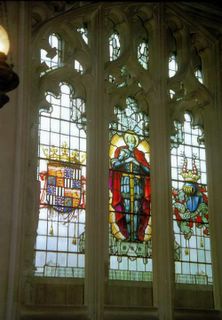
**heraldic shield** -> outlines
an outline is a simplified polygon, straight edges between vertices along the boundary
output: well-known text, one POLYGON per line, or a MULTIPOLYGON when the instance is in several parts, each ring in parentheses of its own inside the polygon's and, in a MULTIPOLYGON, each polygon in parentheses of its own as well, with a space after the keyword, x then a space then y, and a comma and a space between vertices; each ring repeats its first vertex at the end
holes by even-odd
POLYGON ((67 214, 72 212, 78 208, 84 208, 84 195, 82 191, 83 178, 81 175, 81 166, 77 164, 73 164, 55 161, 50 161, 47 165, 47 171, 46 175, 44 193, 45 202, 51 207, 59 213, 63 214, 67 214))

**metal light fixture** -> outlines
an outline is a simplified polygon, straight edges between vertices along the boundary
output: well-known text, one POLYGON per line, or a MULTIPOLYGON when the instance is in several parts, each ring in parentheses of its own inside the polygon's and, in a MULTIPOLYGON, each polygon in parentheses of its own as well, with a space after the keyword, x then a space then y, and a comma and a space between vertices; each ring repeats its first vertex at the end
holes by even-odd
POLYGON ((17 74, 12 70, 13 66, 14 65, 10 65, 6 62, 7 58, 7 55, 9 50, 10 44, 9 40, 8 35, 5 29, 0 25, 0 108, 1 108, 9 101, 9 97, 5 94, 8 92, 14 89, 18 86, 19 82, 19 78, 17 74))

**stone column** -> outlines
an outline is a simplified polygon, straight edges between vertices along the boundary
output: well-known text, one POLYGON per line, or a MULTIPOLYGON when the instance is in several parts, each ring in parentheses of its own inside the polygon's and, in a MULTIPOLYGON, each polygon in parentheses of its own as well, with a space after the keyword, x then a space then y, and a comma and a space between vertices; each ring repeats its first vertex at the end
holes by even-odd
POLYGON ((221 95, 222 88, 221 84, 222 78, 221 74, 222 62, 221 56, 222 48, 222 39, 220 39, 215 47, 211 49, 211 60, 206 59, 207 75, 206 84, 209 88, 212 94, 213 101, 206 114, 205 123, 206 145, 207 167, 208 188, 209 208, 209 216, 211 240, 212 263, 213 271, 214 301, 216 309, 222 310, 222 256, 221 252, 222 234, 221 230, 222 226, 221 192, 222 178, 222 128, 222 93, 221 95))
POLYGON ((156 17, 157 21, 153 36, 153 73, 155 77, 156 86, 154 90, 151 94, 152 101, 150 107, 150 120, 151 125, 150 129, 151 137, 151 165, 152 217, 153 274, 153 285, 154 307, 158 307, 159 320, 173 320, 173 291, 174 281, 173 246, 172 215, 171 200, 170 157, 170 125, 169 110, 167 104, 167 88, 166 84, 168 73, 168 57, 166 51, 166 39, 164 19, 164 3, 159 3, 156 8, 156 17))
MULTIPOLYGON (((3 172, 10 171, 10 176, 6 180, 10 189, 8 193, 5 197, 8 208, 1 210, 5 217, 10 220, 8 226, 1 235, 6 239, 9 246, 9 255, 2 252, 2 256, 7 263, 6 255, 9 259, 7 267, 7 273, 1 275, 7 282, 7 297, 3 305, 6 305, 5 316, 0 318, 10 320, 17 319, 19 313, 18 300, 19 285, 21 272, 21 262, 22 238, 24 213, 22 209, 26 172, 26 162, 27 158, 24 150, 27 150, 26 145, 28 138, 28 130, 27 126, 28 122, 29 95, 27 93, 30 86, 30 57, 31 43, 30 39, 31 33, 31 23, 30 6, 28 2, 7 2, 9 18, 11 49, 12 62, 15 64, 15 70, 18 74, 20 79, 20 85, 10 95, 10 103, 6 107, 11 114, 5 122, 8 128, 4 133, 5 140, 7 144, 8 151, 7 153, 10 159, 7 160, 7 169, 3 172), (14 136, 11 142, 9 137, 13 134, 14 136), (7 130, 11 131, 8 135, 7 130)), ((6 250, 6 246, 2 247, 6 250)))
POLYGON ((102 6, 99 6, 97 10, 93 13, 91 29, 92 37, 90 43, 92 50, 92 79, 90 91, 91 93, 87 104, 88 122, 88 128, 87 173, 87 234, 87 239, 86 248, 87 252, 86 275, 86 303, 89 309, 89 320, 103 320, 104 294, 104 257, 105 247, 104 240, 108 222, 107 216, 108 192, 108 173, 106 160, 108 156, 108 147, 107 143, 108 139, 104 132, 108 132, 105 128, 104 113, 105 109, 104 98, 104 52, 103 17, 102 6))

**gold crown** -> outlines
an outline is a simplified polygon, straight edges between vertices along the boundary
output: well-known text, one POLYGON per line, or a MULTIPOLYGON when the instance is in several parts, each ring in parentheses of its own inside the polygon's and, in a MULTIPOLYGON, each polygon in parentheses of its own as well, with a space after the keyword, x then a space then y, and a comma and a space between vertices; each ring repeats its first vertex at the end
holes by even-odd
POLYGON ((84 163, 86 159, 86 155, 85 153, 81 153, 77 150, 72 151, 69 155, 69 150, 68 146, 66 142, 65 141, 60 149, 61 150, 59 155, 59 150, 58 148, 54 146, 46 148, 43 147, 43 152, 46 157, 50 160, 54 160, 67 162, 71 163, 82 164, 84 163))
POLYGON ((187 166, 188 164, 187 158, 184 155, 184 161, 180 175, 183 177, 184 181, 189 182, 196 182, 200 179, 200 175, 199 175, 197 167, 195 162, 196 158, 197 157, 193 155, 192 160, 192 170, 188 170, 187 166))
POLYGON ((195 174, 190 170, 186 171, 188 172, 181 172, 180 174, 183 178, 185 181, 190 182, 196 182, 200 179, 200 175, 199 174, 195 174))

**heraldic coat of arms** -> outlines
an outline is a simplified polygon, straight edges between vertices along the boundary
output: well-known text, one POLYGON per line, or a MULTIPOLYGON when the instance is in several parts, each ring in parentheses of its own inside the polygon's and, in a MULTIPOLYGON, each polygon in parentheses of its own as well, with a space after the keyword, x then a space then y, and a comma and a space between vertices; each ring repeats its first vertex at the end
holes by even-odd
MULTIPOLYGON (((39 172, 41 184, 40 207, 45 208, 47 207, 52 215, 54 211, 63 216, 63 221, 77 221, 78 217, 77 218, 78 213, 81 209, 85 209, 85 190, 86 180, 82 172, 83 163, 85 162, 85 155, 80 156, 78 151, 73 151, 69 156, 69 151, 66 144, 64 143, 61 150, 62 150, 60 156, 58 153, 58 148, 53 147, 43 150, 45 155, 49 160, 47 164, 47 171, 43 171, 39 172)), ((75 243, 77 240, 77 235, 74 235, 73 240, 75 243)), ((50 232, 52 235, 53 231, 51 228, 50 232)))

